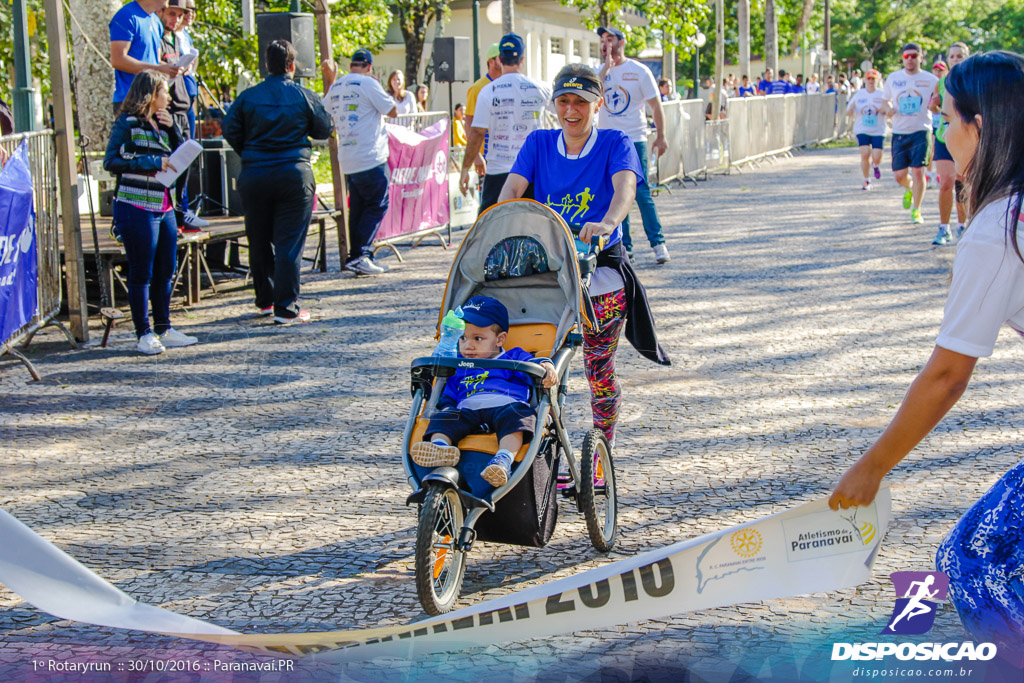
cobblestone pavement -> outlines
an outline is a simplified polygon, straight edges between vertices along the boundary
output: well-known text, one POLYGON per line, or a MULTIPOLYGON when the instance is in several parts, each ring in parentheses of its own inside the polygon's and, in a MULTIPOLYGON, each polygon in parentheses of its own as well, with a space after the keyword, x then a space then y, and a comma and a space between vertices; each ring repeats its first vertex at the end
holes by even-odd
MULTIPOLYGON (((397 624, 422 618, 413 583, 414 509, 404 505, 408 490, 397 453, 409 405, 408 362, 430 349, 432 328, 453 251, 425 243, 380 278, 356 279, 336 273, 304 275, 304 296, 314 321, 281 329, 256 316, 249 290, 217 295, 173 316, 176 327, 201 339, 200 345, 149 358, 135 354, 129 324, 117 328, 109 348, 68 351, 51 331, 39 336, 31 354, 44 380, 33 384, 19 363, 0 361, 0 461, 4 474, 0 506, 138 600, 246 632, 309 631, 397 624)), ((621 529, 615 551, 606 556, 591 549, 581 517, 565 505, 550 546, 540 550, 479 543, 470 554, 462 606, 481 601, 784 509, 826 493, 852 458, 878 435, 930 353, 941 315, 954 249, 931 247, 936 194, 926 196, 927 226, 912 226, 888 175, 869 193, 861 192, 854 149, 814 151, 657 197, 673 261, 657 267, 648 248, 638 249, 638 265, 674 366, 665 369, 643 360, 624 343, 617 356, 626 401, 616 448, 621 529)), ((263 680, 433 677, 478 681, 481 666, 500 679, 526 680, 542 673, 560 680, 628 680, 642 670, 713 680, 732 676, 737 649, 770 670, 780 644, 883 624, 892 609, 891 570, 932 569, 935 547, 960 513, 1020 457, 1024 371, 1021 352, 1006 331, 992 358, 981 362, 965 398, 892 477, 893 520, 871 582, 856 589, 712 610, 412 663, 391 662, 263 676, 263 680)), ((219 647, 56 620, 0 588, 0 671, 25 672, 31 661, 77 658, 95 661, 253 658, 219 647)), ((570 383, 571 424, 578 441, 588 424, 588 402, 581 367, 570 383)), ((956 638, 959 623, 947 604, 935 627, 956 638)))

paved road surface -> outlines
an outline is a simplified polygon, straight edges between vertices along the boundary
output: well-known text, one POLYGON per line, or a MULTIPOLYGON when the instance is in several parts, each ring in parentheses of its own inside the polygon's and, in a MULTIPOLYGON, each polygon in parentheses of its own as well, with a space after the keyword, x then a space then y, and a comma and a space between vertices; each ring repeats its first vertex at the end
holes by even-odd
MULTIPOLYGON (((397 452, 409 404, 407 362, 429 350, 432 327, 452 253, 426 243, 378 279, 304 275, 304 294, 315 321, 283 330, 256 316, 248 291, 216 296, 174 319, 176 327, 200 337, 201 345, 148 358, 134 354, 130 325, 119 326, 108 350, 67 351, 52 332, 40 336, 32 355, 45 379, 33 384, 18 363, 0 361, 0 461, 4 474, 0 506, 128 593, 146 602, 243 631, 305 631, 404 623, 421 617, 411 574, 415 519, 397 452)), ((814 151, 743 173, 720 177, 657 199, 674 260, 659 268, 647 248, 636 252, 673 368, 656 367, 625 346, 617 356, 626 400, 619 436, 620 533, 615 553, 601 556, 590 547, 581 519, 566 506, 551 544, 542 550, 479 543, 469 558, 463 606, 784 509, 825 493, 846 466, 883 428, 933 347, 954 249, 931 247, 936 194, 926 196, 926 226, 912 226, 888 175, 869 193, 862 192, 853 149, 814 151)), ((742 657, 748 672, 765 676, 782 645, 819 633, 878 632, 893 607, 890 571, 931 569, 935 547, 960 513, 1019 458, 1024 374, 1021 349, 1007 331, 993 358, 983 361, 965 398, 892 478, 894 519, 871 582, 855 590, 719 609, 421 662, 361 665, 342 670, 305 668, 302 677, 373 679, 417 676, 477 680, 481 669, 521 681, 542 674, 566 681, 599 675, 622 681, 648 671, 726 680, 742 657)), ((0 671, 23 672, 33 658, 103 661, 239 657, 223 648, 54 620, 0 587, 0 671)), ((572 428, 580 436, 589 421, 585 382, 578 367, 571 382, 572 428)), ((947 604, 936 626, 955 640, 959 624, 947 604)))

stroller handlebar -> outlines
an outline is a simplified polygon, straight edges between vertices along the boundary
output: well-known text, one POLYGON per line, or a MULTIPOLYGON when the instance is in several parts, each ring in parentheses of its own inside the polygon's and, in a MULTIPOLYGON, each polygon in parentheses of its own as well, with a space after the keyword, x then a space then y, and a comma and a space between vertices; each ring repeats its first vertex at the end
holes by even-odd
POLYGON ((538 363, 526 361, 505 360, 497 359, 473 359, 458 357, 427 356, 418 358, 412 361, 412 367, 414 371, 419 368, 430 368, 435 376, 450 376, 458 369, 503 369, 525 373, 533 378, 535 384, 541 384, 546 372, 545 368, 538 363), (450 369, 450 372, 437 371, 441 368, 450 369))
POLYGON ((595 255, 601 252, 606 247, 608 237, 604 235, 597 235, 593 236, 587 245, 586 252, 579 248, 585 244, 579 237, 582 225, 568 224, 571 231, 577 242, 577 252, 584 255, 595 255))

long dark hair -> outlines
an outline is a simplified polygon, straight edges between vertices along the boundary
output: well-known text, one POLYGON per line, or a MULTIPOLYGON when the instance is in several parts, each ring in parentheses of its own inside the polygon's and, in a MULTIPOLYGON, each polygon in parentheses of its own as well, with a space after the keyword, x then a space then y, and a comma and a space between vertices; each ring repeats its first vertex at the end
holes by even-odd
POLYGON ((975 154, 963 173, 965 181, 969 214, 973 217, 989 203, 1005 197, 1011 198, 1006 224, 1007 236, 1019 258, 1024 261, 1017 239, 1017 225, 1024 198, 1024 57, 1013 52, 996 51, 973 56, 956 65, 946 78, 945 89, 954 100, 956 112, 965 124, 978 128, 978 144, 975 154), (975 116, 981 114, 982 126, 977 126, 975 116))
POLYGON ((145 118, 149 115, 149 107, 153 98, 159 90, 168 88, 168 78, 161 73, 151 69, 146 69, 136 74, 122 103, 120 112, 145 118))

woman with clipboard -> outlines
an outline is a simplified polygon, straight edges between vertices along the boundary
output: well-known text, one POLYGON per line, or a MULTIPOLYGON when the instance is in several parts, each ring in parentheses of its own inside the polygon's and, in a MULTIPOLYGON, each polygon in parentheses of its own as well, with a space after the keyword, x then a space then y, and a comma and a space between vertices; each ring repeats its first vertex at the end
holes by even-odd
POLYGON ((162 171, 179 172, 168 158, 183 141, 183 136, 167 109, 170 99, 167 78, 154 70, 145 70, 136 75, 121 106, 121 112, 113 125, 104 160, 104 168, 117 178, 113 210, 113 231, 124 246, 128 262, 128 298, 137 337, 137 351, 147 355, 161 354, 166 348, 187 346, 197 343, 198 339, 181 333, 171 327, 169 316, 172 279, 176 269, 177 228, 169 189, 155 176, 162 171), (153 327, 149 321, 148 303, 152 303, 153 327))

